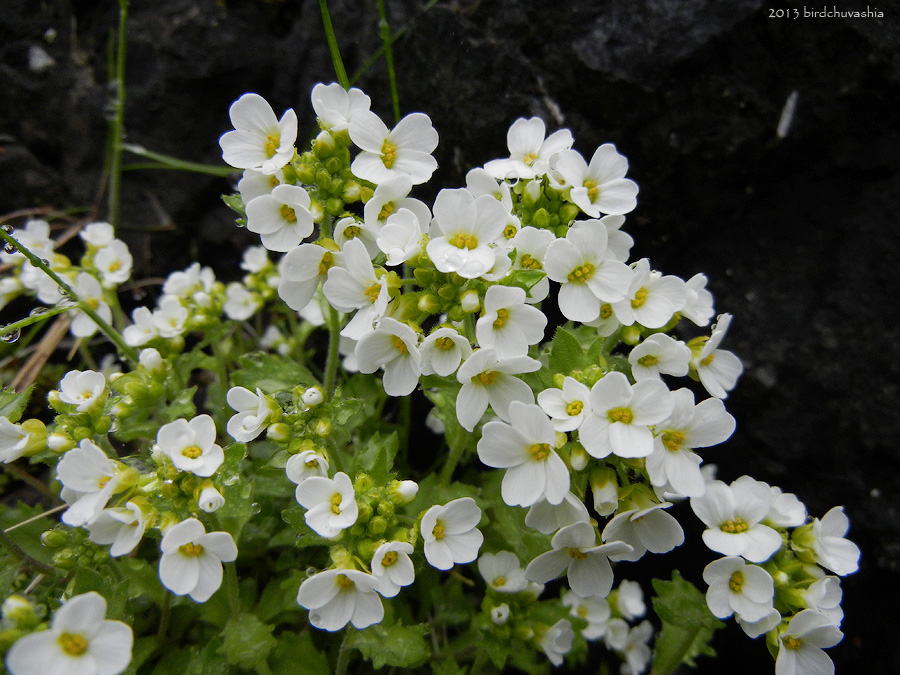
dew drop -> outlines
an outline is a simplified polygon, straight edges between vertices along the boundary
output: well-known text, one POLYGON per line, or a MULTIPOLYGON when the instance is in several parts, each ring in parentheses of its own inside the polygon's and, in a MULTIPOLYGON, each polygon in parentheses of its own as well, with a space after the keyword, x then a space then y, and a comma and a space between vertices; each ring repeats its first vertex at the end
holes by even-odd
POLYGON ((45 307, 36 307, 29 312, 29 316, 37 316, 45 314, 50 310, 45 307))
POLYGON ((8 254, 12 254, 16 253, 18 249, 13 245, 7 242, 4 246, 4 251, 8 254))
POLYGON ((256 514, 260 513, 261 509, 261 507, 259 503, 253 502, 250 507, 252 514, 256 514))
POLYGON ((0 335, 0 341, 7 343, 12 343, 19 339, 20 335, 20 330, 16 329, 11 332, 0 335))
POLYGON ((3 224, 0 228, 1 229, 7 234, 12 235, 14 231, 14 229, 11 225, 7 224, 3 224))

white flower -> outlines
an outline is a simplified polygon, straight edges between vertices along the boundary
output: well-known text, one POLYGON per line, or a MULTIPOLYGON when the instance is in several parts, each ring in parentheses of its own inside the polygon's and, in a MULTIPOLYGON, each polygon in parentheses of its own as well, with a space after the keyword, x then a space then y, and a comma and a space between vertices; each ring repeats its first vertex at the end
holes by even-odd
POLYGON ((602 540, 624 541, 634 549, 623 556, 612 558, 616 560, 637 560, 647 551, 654 553, 665 553, 684 543, 684 533, 678 521, 664 510, 672 505, 665 502, 640 509, 636 508, 618 513, 605 527, 602 533, 602 540))
POLYGON ((856 544, 844 537, 849 529, 849 520, 844 513, 842 506, 837 506, 829 510, 821 520, 813 518, 812 525, 813 547, 818 563, 842 577, 857 571, 860 552, 856 544))
POLYGON ((633 275, 629 288, 624 299, 612 303, 613 311, 620 322, 624 325, 631 325, 637 323, 648 328, 661 328, 669 322, 677 311, 683 307, 686 297, 685 282, 676 276, 664 276, 657 272, 651 271, 648 259, 643 258, 632 265, 633 275))
POLYGON ((212 513, 216 511, 225 504, 225 500, 221 493, 213 486, 207 486, 201 490, 198 500, 198 507, 203 511, 207 513, 212 513))
POLYGON ((219 143, 223 151, 223 161, 234 167, 244 169, 261 169, 264 174, 271 175, 286 165, 291 159, 295 151, 294 145, 297 134, 297 114, 291 109, 287 110, 279 121, 271 107, 259 94, 246 93, 233 103, 228 113, 235 130, 227 132, 220 138, 219 143))
POLYGON ((763 481, 759 481, 748 476, 741 476, 735 483, 745 484, 751 489, 755 490, 763 500, 769 504, 769 509, 764 519, 765 524, 778 528, 798 527, 807 522, 807 513, 805 505, 793 494, 783 492, 778 486, 771 486, 763 481))
POLYGON ((153 312, 152 321, 159 337, 171 338, 180 336, 184 331, 189 314, 188 310, 181 302, 177 296, 171 295, 164 295, 159 302, 157 309, 153 312))
POLYGON ((385 226, 389 217, 404 208, 413 212, 424 231, 425 227, 431 220, 431 213, 427 205, 419 200, 407 197, 412 187, 412 182, 408 176, 400 174, 377 185, 372 196, 366 203, 363 210, 365 226, 371 231, 377 233, 385 226))
POLYGON ((333 479, 314 476, 308 478, 298 485, 295 496, 299 504, 308 509, 304 517, 309 527, 323 537, 329 539, 334 539, 345 529, 353 525, 358 518, 358 508, 355 498, 354 488, 347 473, 338 472, 333 479))
POLYGON ((642 617, 646 612, 646 606, 644 601, 643 592, 639 583, 634 581, 626 580, 622 580, 615 592, 615 605, 622 617, 629 621, 642 617))
POLYGON ((215 281, 214 273, 210 267, 201 267, 199 263, 194 263, 182 271, 177 271, 170 274, 163 286, 163 295, 173 295, 186 300, 199 291, 210 292, 215 281))
POLYGON ((704 496, 691 498, 691 507, 695 513, 707 526, 701 537, 710 549, 728 556, 742 556, 752 562, 764 562, 782 547, 782 539, 778 532, 762 523, 769 509, 769 504, 749 485, 735 481, 729 486, 718 480, 707 483, 704 496))
POLYGON ((634 181, 624 178, 628 168, 627 159, 616 151, 615 145, 607 143, 600 146, 595 152, 589 165, 577 151, 567 150, 560 153, 555 163, 555 170, 571 188, 569 198, 575 204, 586 214, 593 218, 598 218, 601 213, 617 215, 628 213, 635 208, 638 186, 634 181))
POLYGON ((262 307, 262 299, 256 294, 247 289, 243 284, 236 282, 231 282, 226 288, 226 298, 223 308, 226 315, 229 319, 240 321, 245 321, 255 314, 257 310, 262 307))
POLYGON ((75 405, 76 412, 85 412, 92 408, 100 399, 106 390, 106 380, 102 373, 89 370, 87 371, 69 371, 60 382, 59 399, 66 404, 75 405))
POLYGON ((202 477, 208 477, 214 474, 224 460, 224 451, 216 442, 216 430, 213 418, 206 414, 195 417, 189 421, 183 418, 167 424, 160 428, 157 435, 157 443, 161 451, 170 458, 177 470, 190 472, 202 477))
POLYGON ((93 222, 86 225, 79 233, 80 238, 87 244, 97 248, 101 248, 112 242, 115 238, 115 232, 113 226, 107 222, 93 222))
POLYGON ((430 118, 422 113, 413 113, 405 117, 390 131, 376 114, 368 110, 358 110, 350 119, 349 132, 352 141, 363 150, 351 163, 351 172, 358 177, 379 184, 397 175, 406 175, 415 186, 428 181, 438 164, 431 155, 438 143, 438 135, 432 126, 430 118))
POLYGON ((587 621, 588 625, 580 631, 582 635, 588 641, 597 640, 605 635, 608 623, 611 617, 611 611, 607 598, 595 597, 582 598, 569 589, 562 597, 562 604, 570 609, 570 615, 587 621))
POLYGON ((527 355, 529 346, 538 343, 543 339, 548 318, 541 310, 526 303, 526 293, 522 288, 498 285, 487 288, 483 305, 483 314, 476 323, 476 337, 480 346, 494 348, 500 358, 527 355))
POLYGON ((433 506, 422 516, 420 530, 424 544, 424 554, 429 564, 440 570, 449 570, 455 564, 471 563, 477 556, 484 538, 482 534, 476 527, 481 518, 482 512, 473 499, 466 497, 454 500, 442 506, 438 505, 433 506))
POLYGON ((131 661, 134 638, 131 627, 122 622, 104 619, 107 607, 104 597, 92 591, 69 599, 54 613, 49 629, 31 633, 20 638, 13 644, 6 656, 6 665, 11 675, 117 675, 125 670, 131 661))
POLYGON ((107 244, 96 253, 93 260, 94 265, 102 275, 104 284, 111 287, 127 281, 131 274, 133 259, 126 244, 122 240, 114 239, 107 244))
POLYGON ((123 338, 128 345, 134 347, 141 346, 153 339, 158 337, 159 333, 153 319, 153 314, 149 308, 143 306, 139 306, 133 310, 132 315, 133 324, 126 326, 123 332, 123 338))
POLYGON ((111 556, 116 557, 128 554, 138 545, 142 538, 147 524, 143 513, 138 504, 128 501, 123 508, 103 509, 97 518, 86 526, 89 531, 91 541, 102 545, 111 544, 109 552, 111 556))
POLYGON ((448 327, 442 327, 434 331, 424 339, 419 349, 422 359, 422 372, 427 375, 434 374, 446 377, 455 372, 463 360, 471 356, 472 350, 468 340, 455 329, 448 327))
POLYGON ((353 318, 341 332, 341 336, 357 340, 372 330, 372 323, 386 313, 389 297, 386 276, 377 277, 370 258, 363 243, 353 238, 344 245, 342 263, 334 265, 328 269, 327 278, 323 285, 323 292, 330 304, 341 312, 348 313, 355 309, 359 310, 353 318))
POLYGON ((713 615, 724 620, 736 612, 743 620, 753 623, 766 617, 773 611, 774 585, 772 577, 762 568, 745 562, 743 558, 730 556, 712 562, 704 568, 703 577, 709 587, 706 594, 706 602, 713 615))
POLYGON ((495 198, 485 194, 477 198, 465 189, 442 189, 434 202, 434 219, 432 223, 431 239, 426 246, 426 252, 440 272, 446 273, 455 272, 466 279, 475 279, 490 271, 495 265, 495 252, 494 245, 502 233, 507 221, 507 212, 495 198))
MULTIPOLYGON (((600 222, 606 227, 608 236, 608 252, 614 259, 623 262, 627 261, 634 242, 633 238, 628 234, 620 229, 625 222, 625 217, 622 215, 608 215, 600 218, 600 222)), ((576 221, 571 225, 574 227, 581 227, 583 222, 589 224, 593 221, 588 220, 586 221, 576 221)))
POLYGON ((482 554, 478 559, 477 565, 480 573, 488 586, 498 593, 516 593, 525 589, 528 584, 518 558, 515 554, 509 551, 502 551, 495 554, 489 553, 482 554))
POLYGON ((659 379, 661 374, 665 374, 679 377, 687 375, 692 354, 690 348, 685 344, 663 333, 657 333, 650 336, 634 347, 628 357, 629 362, 632 367, 632 375, 636 381, 652 378, 659 379))
POLYGON ((226 428, 227 432, 238 442, 248 442, 256 438, 264 430, 270 419, 272 414, 263 392, 258 387, 255 394, 244 387, 232 387, 227 393, 226 398, 228 405, 238 413, 229 418, 226 428))
POLYGON ((510 154, 510 158, 489 161, 484 168, 489 174, 500 180, 521 178, 526 179, 534 178, 547 172, 551 159, 560 152, 571 148, 574 139, 568 129, 558 130, 545 139, 545 124, 540 118, 534 117, 529 119, 519 118, 511 126, 507 134, 507 143, 510 154))
POLYGON ((614 580, 609 558, 624 555, 632 549, 628 544, 619 541, 596 545, 596 536, 594 526, 585 522, 577 522, 558 531, 551 540, 552 550, 540 555, 530 562, 525 573, 529 580, 539 583, 546 583, 566 572, 569 584, 572 590, 581 597, 608 596, 614 580))
POLYGON ((318 83, 313 88, 311 94, 312 105, 321 127, 336 133, 347 129, 354 114, 359 111, 369 110, 371 102, 369 97, 357 88, 346 89, 337 83, 326 84, 318 83))
POLYGON ((487 195, 494 197, 504 208, 507 212, 511 212, 513 207, 512 194, 508 183, 500 179, 493 177, 489 172, 482 168, 473 168, 466 175, 466 189, 470 191, 474 196, 487 195))
POLYGON ((547 629, 538 639, 538 644, 544 652, 547 657, 554 666, 558 666, 562 664, 563 658, 571 649, 574 636, 574 632, 569 621, 565 619, 561 619, 552 626, 547 629))
POLYGON ((607 248, 607 229, 598 221, 593 221, 593 226, 584 225, 569 229, 564 239, 556 239, 549 245, 544 262, 544 267, 550 279, 562 284, 558 297, 560 310, 567 319, 584 323, 592 321, 601 316, 601 304, 617 302, 624 298, 633 277, 631 268, 609 256, 607 248))
POLYGON ((368 228, 363 221, 355 216, 344 216, 335 222, 333 226, 333 238, 338 247, 342 248, 346 242, 352 239, 356 239, 363 243, 370 258, 374 258, 380 253, 376 241, 376 232, 368 228))
POLYGON ((718 318, 710 337, 699 351, 691 363, 700 381, 709 393, 716 398, 725 398, 728 391, 732 389, 743 370, 740 359, 730 351, 719 349, 719 345, 724 338, 731 321, 731 314, 721 314, 718 318))
POLYGON ((579 439, 591 456, 602 459, 611 453, 624 458, 646 457, 653 452, 653 435, 648 426, 662 422, 672 411, 674 404, 670 391, 659 379, 643 380, 631 386, 622 372, 614 371, 607 374, 595 383, 591 390, 590 401, 592 412, 582 424, 579 430, 579 439))
POLYGON ((638 675, 644 671, 650 662, 652 653, 648 643, 653 634, 653 625, 646 620, 629 630, 622 646, 618 650, 625 661, 622 665, 620 672, 624 675, 638 675))
POLYGON ((269 258, 267 249, 262 246, 251 246, 245 249, 240 266, 240 268, 252 274, 256 274, 264 270, 269 263, 269 258))
POLYGON ((488 466, 507 469, 502 482, 501 495, 505 503, 512 506, 530 506, 543 499, 553 504, 559 504, 569 492, 569 472, 564 462, 555 451, 556 433, 548 418, 538 406, 512 401, 508 410, 509 423, 499 420, 490 421, 484 425, 482 436, 477 445, 477 452, 481 461, 488 466))
POLYGON ((508 604, 502 602, 502 604, 491 609, 491 620, 494 625, 503 625, 509 620, 510 610, 508 604))
MULTIPOLYGON (((555 235, 550 231, 528 226, 520 228, 511 242, 515 252, 515 259, 512 263, 512 269, 543 271, 543 261, 550 243, 556 239, 555 235)), ((546 298, 549 293, 549 278, 545 275, 530 289, 527 301, 531 303, 539 302, 546 298)))
POLYGON ((530 507, 525 519, 525 524, 529 527, 533 528, 546 535, 553 533, 566 526, 578 522, 589 522, 590 516, 584 503, 570 491, 559 504, 554 505, 545 500, 539 501, 530 507))
POLYGON ((841 607, 842 593, 839 577, 826 576, 819 579, 809 586, 802 594, 808 608, 812 609, 827 616, 834 625, 839 626, 843 618, 843 611, 841 607))
POLYGON ((383 386, 385 393, 391 396, 405 396, 411 393, 418 384, 421 371, 421 356, 418 349, 418 335, 408 325, 388 317, 380 320, 376 329, 361 337, 355 348, 358 370, 363 373, 372 373, 380 367, 384 367, 383 386))
POLYGON ((705 275, 698 273, 685 282, 686 296, 684 305, 680 311, 681 315, 686 317, 699 326, 707 326, 714 313, 712 294, 706 289, 707 279, 705 275))
MULTIPOLYGON (((76 278, 74 290, 79 299, 88 304, 99 316, 102 320, 109 324, 112 319, 112 313, 110 308, 103 298, 104 293, 100 283, 96 278, 85 272, 80 272, 76 278)), ((86 313, 79 309, 71 310, 72 320, 70 331, 73 336, 80 338, 90 337, 96 333, 98 326, 86 313)))
POLYGON ((299 245, 313 230, 313 217, 310 211, 311 203, 310 197, 306 190, 299 186, 285 184, 276 186, 270 193, 256 197, 246 204, 247 230, 261 235, 261 240, 264 247, 271 251, 286 252, 299 245))
POLYGON ((605 517, 615 512, 618 508, 619 501, 618 482, 615 469, 605 464, 592 470, 590 477, 590 484, 594 507, 598 514, 605 517))
POLYGON ((223 577, 223 562, 233 562, 237 556, 237 548, 231 535, 223 531, 207 533, 202 523, 194 518, 189 518, 165 530, 160 546, 162 554, 159 565, 159 576, 163 585, 176 595, 188 595, 197 602, 204 603, 220 588, 223 577))
POLYGON ((562 389, 548 388, 538 393, 537 401, 541 408, 552 418, 551 422, 556 431, 563 432, 573 431, 578 428, 591 411, 590 402, 590 391, 587 386, 571 377, 565 376, 562 389))
POLYGON ((413 583, 415 576, 413 564, 409 557, 414 549, 412 545, 403 541, 390 541, 382 544, 376 549, 372 559, 371 566, 372 573, 378 580, 377 592, 384 597, 395 597, 400 589, 413 583))
POLYGON ((317 244, 305 243, 287 252, 279 266, 281 276, 277 291, 279 295, 292 310, 300 311, 312 300, 320 282, 326 278, 330 268, 342 261, 341 253, 327 249, 317 244))
POLYGON ((296 455, 292 455, 286 462, 285 469, 288 479, 299 486, 308 478, 315 476, 323 477, 327 478, 329 464, 326 458, 318 454, 313 450, 305 450, 296 455))
POLYGON ((842 640, 844 634, 831 622, 828 617, 813 610, 806 609, 794 616, 790 621, 786 629, 779 637, 779 649, 776 661, 776 675, 833 675, 834 666, 830 658, 824 653, 823 648, 832 647, 842 640))
POLYGON ((62 497, 70 506, 62 515, 62 522, 74 527, 87 525, 96 519, 110 498, 119 488, 116 476, 116 465, 101 449, 88 439, 83 439, 77 447, 67 452, 57 465, 57 477, 64 486, 62 497))
POLYGON ((427 221, 424 226, 413 211, 402 208, 395 213, 390 215, 376 237, 378 248, 387 255, 386 264, 392 266, 399 265, 413 258, 422 252, 423 231, 427 226, 427 221))
POLYGON ((673 411, 667 418, 656 425, 653 453, 646 460, 647 471, 653 485, 657 487, 669 486, 682 496, 698 497, 704 494, 706 483, 699 469, 702 459, 690 449, 711 446, 724 442, 734 432, 735 420, 726 410, 720 399, 708 399, 695 406, 693 393, 687 389, 672 391, 673 411))
POLYGON ((486 411, 489 404, 495 413, 502 419, 508 419, 507 411, 511 402, 517 400, 529 404, 534 402, 533 392, 525 382, 515 377, 515 374, 534 372, 540 368, 540 362, 527 356, 522 356, 500 359, 492 348, 476 350, 462 365, 457 372, 457 380, 463 385, 458 394, 456 404, 457 417, 460 425, 468 431, 472 431, 486 411))
POLYGON ((22 425, 11 423, 6 416, 0 416, 0 461, 7 463, 11 462, 23 456, 28 449, 28 445, 30 433, 22 425))
POLYGON ((302 583, 298 592, 297 603, 310 610, 309 617, 310 623, 317 628, 333 632, 339 630, 350 623, 359 630, 382 621, 384 614, 384 609, 380 598, 376 591, 379 581, 375 576, 356 570, 348 569, 329 569, 308 578, 302 583))

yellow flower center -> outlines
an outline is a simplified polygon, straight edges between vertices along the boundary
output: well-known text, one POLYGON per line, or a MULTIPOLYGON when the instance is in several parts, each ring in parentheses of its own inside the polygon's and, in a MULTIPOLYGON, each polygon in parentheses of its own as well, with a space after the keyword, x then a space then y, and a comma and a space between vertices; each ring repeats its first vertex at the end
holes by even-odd
POLYGON ((98 481, 98 488, 102 490, 108 483, 111 479, 111 477, 107 476, 102 476, 98 481))
POLYGON ((71 656, 81 656, 88 649, 88 642, 82 635, 63 632, 58 639, 58 643, 64 652, 71 656))
POLYGON ((98 299, 94 298, 88 298, 87 300, 86 298, 86 303, 94 310, 98 309, 100 305, 100 301, 98 299))
POLYGON ((454 345, 454 341, 449 337, 439 337, 434 340, 434 344, 435 348, 445 351, 452 349, 454 345))
POLYGON ((609 303, 605 303, 601 305, 600 312, 600 318, 607 319, 611 317, 613 313, 612 307, 609 303))
POLYGON ((408 348, 404 342, 400 337, 395 337, 392 343, 392 345, 396 350, 405 355, 408 354, 408 348))
POLYGON ((566 548, 567 552, 572 559, 579 560, 587 559, 588 555, 577 548, 566 548))
POLYGON ((527 153, 523 158, 523 163, 530 167, 538 159, 538 155, 535 153, 527 153))
POLYGON ((506 580, 504 576, 499 576, 493 580, 492 585, 497 588, 499 588, 505 585, 506 584, 506 580))
POLYGON ((115 272, 121 269, 122 267, 122 262, 118 260, 114 260, 109 266, 108 270, 111 272, 115 272))
POLYGON ((342 500, 342 495, 339 493, 335 493, 331 499, 331 510, 333 514, 337 515, 341 513, 341 509, 340 507, 342 500))
POLYGON ((586 263, 573 269, 568 276, 568 281, 573 283, 578 282, 585 282, 591 278, 595 270, 595 266, 591 263, 586 263))
POLYGON ((741 592, 742 587, 744 582, 744 576, 742 572, 738 570, 733 573, 730 579, 729 584, 731 591, 737 593, 741 592))
POLYGON ((665 448, 672 452, 678 452, 685 440, 685 434, 679 431, 665 431, 662 435, 662 442, 665 448))
POLYGON ((505 239, 512 239, 517 233, 517 228, 513 225, 507 225, 503 232, 505 239))
POLYGON ((659 360, 657 356, 650 354, 638 358, 638 364, 642 366, 647 367, 653 366, 658 364, 659 360))
POLYGON ((578 616, 583 619, 587 618, 588 610, 584 605, 579 605, 576 611, 578 616))
POLYGON ((794 650, 800 649, 802 645, 802 640, 792 636, 787 636, 782 639, 783 644, 787 649, 794 650))
POLYGON ((296 222, 297 218, 294 209, 287 205, 283 205, 280 209, 280 214, 282 218, 286 221, 291 223, 296 222))
POLYGON ((464 248, 470 250, 475 249, 478 245, 478 239, 472 235, 461 233, 454 235, 447 240, 453 246, 462 249, 464 248))
POLYGON ((318 468, 319 464, 317 457, 312 459, 305 462, 305 466, 312 469, 317 468, 318 468))
POLYGON ((381 284, 377 283, 371 285, 365 289, 364 294, 370 302, 370 303, 374 304, 377 300, 380 294, 381 290, 381 284))
POLYGON ((599 195, 600 191, 596 181, 592 180, 585 180, 582 185, 587 189, 587 193, 589 198, 591 202, 595 201, 599 195))
POLYGON ((699 363, 700 365, 705 367, 710 365, 713 361, 715 357, 715 353, 710 353, 709 355, 702 359, 699 363))
POLYGON ((276 132, 266 136, 266 140, 264 144, 264 151, 267 158, 273 157, 276 153, 280 145, 280 134, 276 132))
POLYGON ((318 270, 319 276, 324 276, 328 271, 334 264, 334 257, 332 252, 326 251, 323 255, 319 264, 318 270))
POLYGON ((202 449, 195 445, 191 445, 183 449, 181 454, 185 457, 192 459, 196 459, 202 455, 202 449))
POLYGON ((522 255, 520 264, 523 269, 538 270, 542 269, 542 264, 540 260, 533 257, 528 253, 522 255))
POLYGON ((497 319, 493 323, 493 328, 499 328, 505 325, 505 324, 509 318, 509 309, 502 308, 497 310, 497 319))
POLYGON ((191 557, 195 557, 199 556, 203 553, 204 549, 202 545, 197 544, 190 542, 179 547, 178 549, 181 554, 185 556, 191 557))
POLYGON ((483 372, 477 375, 472 378, 473 382, 476 382, 486 386, 489 386, 494 384, 496 380, 499 373, 496 371, 491 371, 487 372, 483 372))
POLYGON ((377 220, 386 220, 389 216, 393 214, 395 210, 395 206, 393 202, 386 202, 382 207, 378 215, 377 220))
POLYGON ((566 413, 571 416, 575 416, 581 414, 583 410, 584 406, 583 401, 577 400, 569 403, 566 407, 566 413))
POLYGON ((436 521, 436 523, 432 531, 432 535, 436 540, 440 540, 444 538, 445 534, 445 529, 443 525, 440 521, 436 521))
POLYGON ((350 225, 343 230, 344 237, 348 239, 353 239, 359 236, 360 232, 360 228, 356 225, 350 225))
POLYGON ((550 445, 545 443, 537 443, 528 447, 528 451, 533 461, 543 461, 548 457, 551 451, 550 445))
POLYGON ((393 565, 397 560, 398 556, 395 551, 389 551, 384 554, 381 563, 383 567, 389 567, 393 565))
POLYGON ((396 160, 397 146, 386 139, 383 144, 381 151, 383 164, 386 168, 391 169, 396 160))
POLYGON ((346 590, 353 588, 355 585, 353 581, 347 576, 343 574, 339 574, 336 579, 336 583, 341 589, 346 590))
POLYGON ((731 534, 745 533, 750 529, 749 525, 740 517, 737 517, 724 523, 720 527, 721 531, 731 534))
POLYGON ((617 408, 608 411, 608 418, 610 422, 620 422, 626 424, 631 424, 633 420, 633 412, 627 408, 617 408))
POLYGON ((648 295, 648 291, 642 287, 636 292, 635 297, 631 302, 632 308, 638 308, 644 305, 646 301, 648 295))

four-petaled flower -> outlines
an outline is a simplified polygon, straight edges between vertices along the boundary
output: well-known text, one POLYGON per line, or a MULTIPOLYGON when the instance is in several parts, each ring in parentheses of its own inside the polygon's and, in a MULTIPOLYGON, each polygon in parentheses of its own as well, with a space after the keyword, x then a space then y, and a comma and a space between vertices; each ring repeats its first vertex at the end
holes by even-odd
POLYGON ((473 499, 466 497, 454 500, 442 506, 438 505, 433 506, 422 516, 420 528, 424 543, 424 554, 430 565, 441 570, 449 570, 456 564, 471 563, 477 556, 484 538, 482 534, 476 527, 481 518, 482 512, 473 499))
POLYGON ((159 564, 159 576, 163 585, 177 595, 188 595, 197 602, 204 603, 220 588, 223 577, 223 563, 232 562, 237 558, 237 548, 231 535, 223 531, 207 533, 202 523, 194 518, 189 518, 165 530, 160 546, 162 554, 159 564))

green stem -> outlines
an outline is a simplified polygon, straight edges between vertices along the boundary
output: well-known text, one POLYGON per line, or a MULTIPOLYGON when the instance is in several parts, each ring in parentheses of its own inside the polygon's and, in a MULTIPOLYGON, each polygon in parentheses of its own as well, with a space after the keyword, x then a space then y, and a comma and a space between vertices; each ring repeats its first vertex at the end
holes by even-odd
POLYGON ((129 152, 155 161, 151 163, 139 164, 132 164, 125 166, 123 170, 142 169, 165 169, 185 171, 215 176, 227 177, 232 175, 237 171, 230 167, 192 162, 148 150, 142 146, 131 144, 122 144, 121 148, 129 152))
POLYGON ((0 546, 22 562, 39 571, 46 575, 60 576, 62 572, 56 568, 50 565, 37 560, 25 551, 9 536, 5 530, 0 530, 0 546))
POLYGON ((480 675, 487 664, 489 658, 486 649, 476 649, 476 654, 470 671, 470 675, 480 675))
POLYGON ((450 449, 447 459, 442 468, 438 479, 439 485, 445 487, 449 484, 455 469, 465 452, 467 446, 466 441, 466 432, 460 428, 464 435, 460 438, 451 438, 448 434, 447 439, 450 449))
POLYGON ((328 9, 327 0, 319 0, 320 10, 329 50, 338 81, 344 89, 350 89, 349 81, 342 60, 328 9))
POLYGON ((400 113, 399 98, 392 49, 391 30, 388 22, 384 0, 378 0, 379 24, 383 45, 389 80, 395 123, 399 123, 400 119, 400 113))
POLYGON ((47 274, 68 297, 75 301, 77 308, 89 316, 110 341, 114 343, 121 354, 136 363, 138 359, 138 353, 125 342, 122 336, 110 325, 86 302, 80 299, 74 289, 58 275, 40 258, 7 233, 0 228, 0 237, 8 244, 12 245, 28 259, 31 264, 47 274))
POLYGON ((346 675, 347 670, 350 660, 352 648, 352 644, 355 637, 355 632, 349 627, 345 629, 345 636, 339 649, 337 662, 335 668, 334 675, 346 675))
POLYGON ((71 308, 58 306, 51 309, 47 309, 39 313, 34 313, 25 318, 10 324, 8 324, 0 328, 0 336, 15 333, 28 326, 45 320, 54 316, 68 311, 71 308))
POLYGON ((333 397, 336 386, 337 369, 340 361, 339 347, 340 341, 340 324, 337 310, 329 305, 327 315, 327 321, 329 333, 329 342, 326 363, 325 375, 323 384, 326 396, 329 400, 333 397))
POLYGON ((237 620, 240 614, 240 600, 238 580, 235 563, 224 563, 225 573, 225 579, 228 601, 230 618, 237 620))
POLYGON ((126 39, 126 31, 129 0, 118 0, 120 8, 116 55, 114 117, 111 121, 110 141, 111 145, 108 205, 108 219, 114 228, 118 227, 121 193, 122 156, 124 129, 125 73, 126 39))

